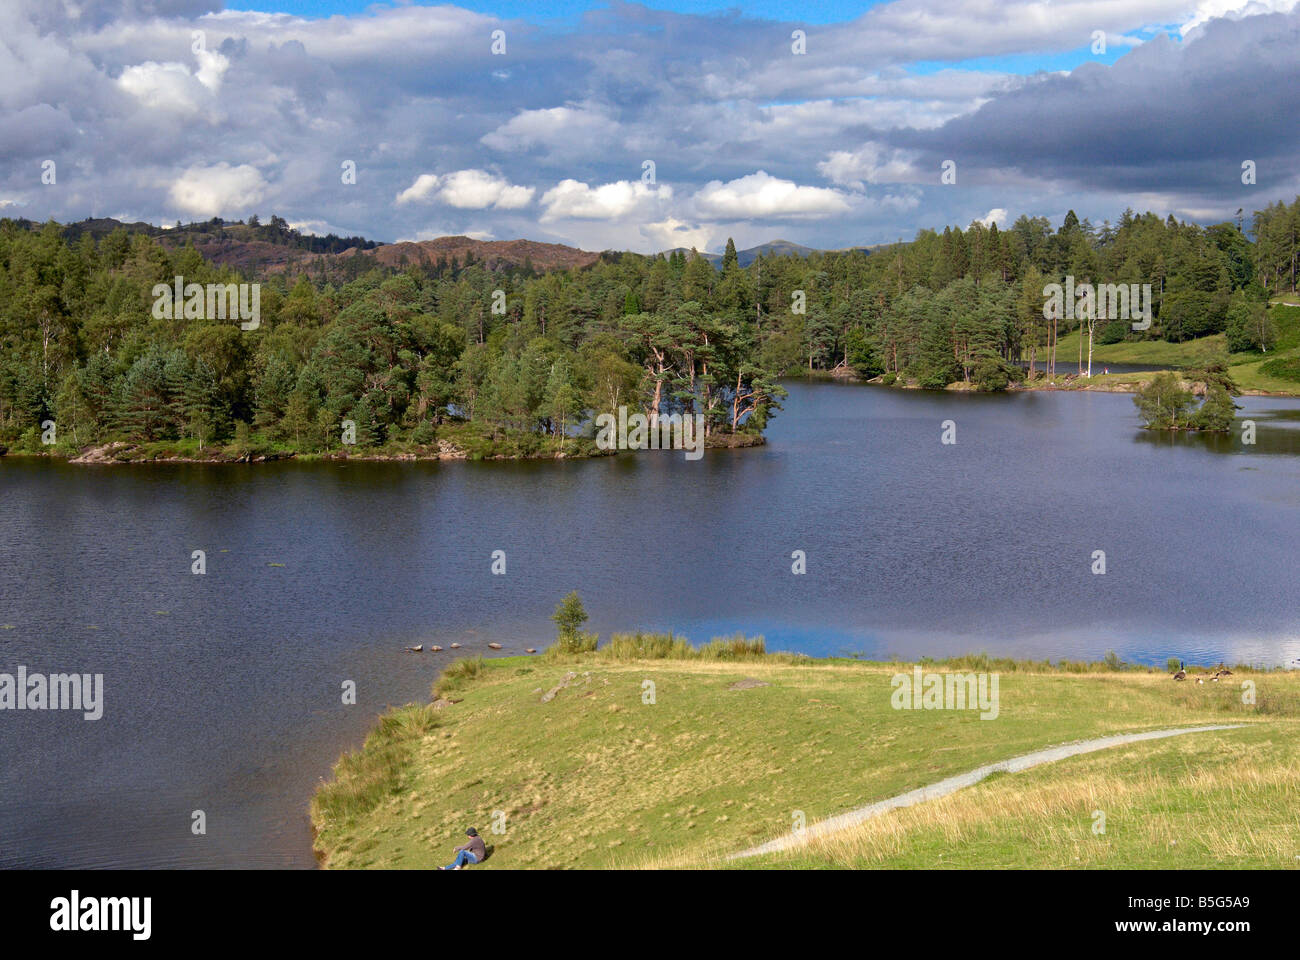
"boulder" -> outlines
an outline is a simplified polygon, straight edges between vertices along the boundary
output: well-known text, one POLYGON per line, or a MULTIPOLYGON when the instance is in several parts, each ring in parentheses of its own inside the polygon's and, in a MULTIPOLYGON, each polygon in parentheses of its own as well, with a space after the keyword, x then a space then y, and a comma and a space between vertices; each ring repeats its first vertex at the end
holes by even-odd
POLYGON ((541 701, 544 703, 552 701, 560 691, 568 687, 571 682, 577 678, 577 673, 570 671, 560 680, 562 681, 542 696, 541 701))

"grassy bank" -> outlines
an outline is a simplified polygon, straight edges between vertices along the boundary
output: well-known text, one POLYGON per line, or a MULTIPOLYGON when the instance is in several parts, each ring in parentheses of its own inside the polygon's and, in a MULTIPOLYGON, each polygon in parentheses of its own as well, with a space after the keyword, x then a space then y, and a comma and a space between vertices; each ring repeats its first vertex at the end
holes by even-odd
POLYGON ((448 861, 466 826, 476 825, 495 850, 482 868, 694 866, 790 831, 797 810, 810 822, 990 763, 1060 743, 1114 734, 1206 723, 1245 723, 1249 728, 1119 748, 988 781, 936 803, 889 814, 845 846, 812 848, 732 866, 1125 865, 1295 865, 1280 838, 1293 827, 1300 777, 1293 743, 1300 730, 1300 674, 1241 670, 1216 683, 1174 682, 1162 671, 1115 669, 1104 664, 1056 666, 970 658, 926 670, 994 670, 1000 673, 999 716, 986 722, 973 710, 898 710, 891 708, 891 676, 911 666, 753 654, 741 648, 685 653, 669 644, 626 643, 573 657, 503 658, 457 666, 436 692, 458 703, 404 706, 387 714, 360 752, 345 757, 311 803, 318 854, 329 868, 428 867, 448 861), (1083 842, 1098 808, 1109 812, 1105 849, 1084 855, 1051 848, 1055 830, 1083 842), (1257 703, 1243 705, 1241 682, 1255 683, 1257 703), (1185 835, 1184 848, 1161 845, 1185 835))
MULTIPOLYGON (((1126 389, 1134 383, 1149 378, 1150 374, 1115 374, 1099 377, 1096 372, 1108 364, 1140 365, 1147 364, 1164 367, 1197 368, 1215 362, 1226 362, 1233 377, 1245 392, 1293 395, 1300 394, 1300 307, 1276 301, 1268 309, 1276 335, 1276 344, 1267 353, 1247 352, 1229 354, 1224 334, 1219 334, 1179 343, 1170 343, 1160 340, 1144 340, 1104 345, 1094 344, 1092 368, 1095 376, 1086 385, 1101 389, 1126 389)), ((1058 381, 1078 371, 1080 334, 1075 332, 1060 338, 1057 350, 1058 381)), ((1086 365, 1087 345, 1085 337, 1083 344, 1083 357, 1086 365)), ((1038 366, 1041 371, 1043 358, 1040 352, 1038 366)), ((1072 386, 1081 386, 1076 379, 1072 386)))

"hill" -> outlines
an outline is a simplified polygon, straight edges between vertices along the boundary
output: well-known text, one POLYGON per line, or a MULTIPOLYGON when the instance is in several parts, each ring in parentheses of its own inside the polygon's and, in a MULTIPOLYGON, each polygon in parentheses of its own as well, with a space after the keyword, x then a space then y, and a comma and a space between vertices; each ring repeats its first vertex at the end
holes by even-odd
POLYGON ((384 244, 372 251, 375 259, 384 266, 399 267, 404 263, 435 266, 440 259, 449 264, 453 259, 463 266, 471 260, 491 270, 504 266, 520 267, 530 265, 539 272, 586 267, 601 259, 599 254, 556 243, 546 243, 523 239, 504 241, 482 241, 463 236, 449 236, 425 241, 384 244))
MULTIPOLYGON (((868 253, 874 248, 858 246, 833 251, 810 247, 780 239, 776 239, 752 247, 737 251, 738 264, 742 267, 747 267, 759 257, 776 257, 791 256, 804 258, 813 253, 824 252, 847 252, 851 250, 860 250, 868 253)), ((702 256, 716 267, 720 267, 723 259, 723 253, 700 252, 702 256)), ((678 252, 689 254, 690 250, 683 248, 675 248, 661 252, 666 256, 678 252)))
MULTIPOLYGON (((118 229, 152 238, 169 251, 192 245, 205 259, 219 266, 229 266, 249 276, 306 271, 335 278, 353 276, 372 265, 396 269, 406 265, 468 264, 474 262, 490 270, 531 267, 538 272, 586 267, 598 261, 602 255, 561 244, 520 239, 505 241, 483 241, 464 236, 451 236, 415 242, 383 243, 359 237, 319 236, 301 232, 276 215, 264 224, 258 220, 226 222, 219 218, 165 228, 142 222, 125 222, 110 218, 96 218, 63 225, 62 233, 71 242, 86 234, 99 241, 118 229), (355 263, 357 257, 366 257, 370 264, 355 263)), ((41 229, 42 223, 18 218, 14 222, 27 229, 41 229)))

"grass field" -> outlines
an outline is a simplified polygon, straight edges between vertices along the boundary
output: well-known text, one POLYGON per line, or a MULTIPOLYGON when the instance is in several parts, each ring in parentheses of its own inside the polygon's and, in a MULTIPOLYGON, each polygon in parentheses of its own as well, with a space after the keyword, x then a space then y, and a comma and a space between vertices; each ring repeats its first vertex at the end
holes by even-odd
POLYGON ((1244 729, 1209 732, 1115 748, 1010 775, 996 775, 962 792, 876 819, 787 855, 771 855, 746 866, 888 868, 929 867, 977 868, 992 865, 1016 868, 1259 868, 1300 867, 1300 840, 1295 811, 1300 795, 1300 753, 1296 749, 1294 725, 1258 723, 1244 729))
POLYGON ((789 832, 800 810, 807 823, 1041 747, 1107 735, 1207 723, 1245 723, 1250 727, 1116 748, 989 780, 944 799, 888 814, 830 842, 728 866, 1295 866, 1300 852, 1295 810, 1300 799, 1300 673, 1241 671, 1219 683, 1174 682, 1162 672, 983 663, 978 659, 939 669, 988 669, 1000 672, 999 716, 985 721, 973 710, 893 710, 890 678, 911 666, 786 658, 624 660, 594 652, 565 660, 510 658, 468 663, 439 692, 460 702, 442 709, 414 704, 388 713, 362 750, 344 757, 311 804, 318 854, 328 868, 429 867, 449 861, 467 826, 476 825, 493 851, 482 868, 719 866, 724 855, 789 832), (1107 834, 1092 835, 1092 810, 1108 814, 1107 834), (571 672, 577 676, 548 703, 542 696, 571 672), (1257 703, 1243 704, 1242 680, 1255 683, 1257 703))
MULTIPOLYGON (((1300 393, 1300 382, 1272 375, 1259 368, 1276 359, 1300 358, 1300 307, 1276 301, 1268 308, 1277 334, 1276 347, 1265 354, 1255 352, 1228 354, 1224 335, 1220 334, 1175 344, 1159 340, 1128 342, 1106 345, 1094 344, 1091 384, 1114 389, 1128 388, 1145 380, 1146 376, 1136 373, 1099 376, 1097 371, 1109 364, 1170 366, 1188 368, 1199 367, 1215 361, 1227 361, 1232 375, 1244 391, 1292 394, 1300 393)), ((1057 378, 1077 372, 1080 334, 1076 332, 1060 338, 1057 350, 1057 378)), ((1083 347, 1086 366, 1086 338, 1083 347)), ((1040 354, 1038 368, 1043 369, 1040 354)))

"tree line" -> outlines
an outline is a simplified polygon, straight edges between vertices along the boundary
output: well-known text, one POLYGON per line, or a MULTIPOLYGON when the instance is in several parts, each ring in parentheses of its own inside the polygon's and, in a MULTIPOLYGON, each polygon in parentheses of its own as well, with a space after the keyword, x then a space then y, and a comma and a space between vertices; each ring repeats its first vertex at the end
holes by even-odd
POLYGON ((1140 332, 1121 319, 1089 329, 1101 343, 1155 337, 1175 342, 1223 332, 1232 351, 1269 350, 1273 336, 1264 307, 1269 296, 1296 289, 1300 197, 1255 212, 1248 235, 1236 221, 1205 227, 1129 210, 1098 227, 1070 212, 1055 230, 1045 218, 1022 216, 1006 230, 980 223, 919 232, 912 240, 873 249, 760 258, 742 269, 730 240, 719 268, 698 255, 606 253, 591 267, 538 274, 528 265, 487 270, 479 263, 408 264, 394 270, 372 266, 344 281, 306 273, 246 277, 208 262, 191 246, 169 249, 139 232, 70 236, 56 224, 0 223, 0 444, 39 450, 43 423, 55 422, 59 443, 78 447, 111 439, 184 441, 201 447, 255 435, 303 451, 337 448, 343 420, 354 422, 358 446, 433 443, 448 424, 475 423, 489 436, 514 436, 528 449, 561 444, 599 412, 702 413, 709 436, 761 431, 780 406, 779 377, 839 370, 938 387, 961 381, 982 390, 1001 390, 1020 378, 1058 374, 1057 342, 1085 321, 1045 318, 1043 287, 1070 275, 1079 283, 1151 284, 1153 324, 1140 332), (190 284, 261 282, 261 323, 255 331, 216 318, 155 319, 151 290, 178 277, 190 284))

